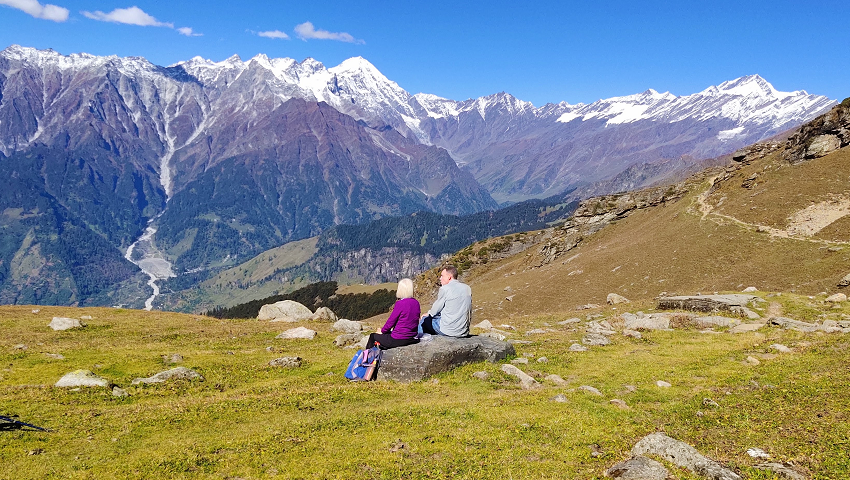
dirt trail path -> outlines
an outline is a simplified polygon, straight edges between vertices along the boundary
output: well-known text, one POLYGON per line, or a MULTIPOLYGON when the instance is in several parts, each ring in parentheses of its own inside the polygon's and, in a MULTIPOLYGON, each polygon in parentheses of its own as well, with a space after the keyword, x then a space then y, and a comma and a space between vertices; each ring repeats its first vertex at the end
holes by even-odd
POLYGON ((767 233, 773 237, 798 240, 827 245, 846 245, 850 242, 841 242, 813 239, 810 237, 825 228, 835 221, 850 214, 850 199, 840 197, 816 204, 796 212, 789 219, 789 223, 787 229, 780 229, 764 225, 746 222, 732 216, 714 212, 714 207, 707 202, 712 189, 719 176, 708 179, 709 187, 699 194, 695 200, 697 209, 703 221, 707 218, 718 223, 721 219, 735 224, 741 227, 767 233))

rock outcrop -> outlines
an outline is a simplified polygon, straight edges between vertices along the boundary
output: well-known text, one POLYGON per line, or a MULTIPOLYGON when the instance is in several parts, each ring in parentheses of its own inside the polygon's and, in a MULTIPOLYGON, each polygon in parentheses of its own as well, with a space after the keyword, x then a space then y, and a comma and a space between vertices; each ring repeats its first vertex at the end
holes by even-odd
POLYGON ((131 382, 133 385, 142 384, 163 383, 167 381, 184 380, 193 380, 198 379, 203 381, 204 377, 197 372, 187 367, 177 367, 172 369, 160 372, 150 377, 144 378, 136 378, 131 382))
POLYGON ((831 152, 850 144, 850 99, 846 99, 840 104, 835 106, 828 112, 803 125, 798 132, 791 136, 784 145, 783 158, 793 164, 824 156, 831 152))
POLYGON ((693 447, 685 443, 670 437, 660 432, 647 435, 637 443, 632 450, 632 454, 637 455, 651 454, 703 476, 713 480, 741 480, 740 476, 711 459, 706 457, 693 447))
POLYGON ((555 229, 550 239, 540 247, 536 260, 538 266, 545 265, 578 246, 584 238, 600 230, 610 223, 624 218, 635 211, 677 200, 685 195, 688 191, 687 184, 683 182, 678 184, 641 190, 627 193, 607 195, 591 198, 580 203, 573 215, 565 222, 563 226, 555 229))
POLYGON ((494 362, 503 360, 516 353, 512 344, 481 336, 472 336, 464 338, 454 338, 442 336, 433 336, 430 340, 407 346, 385 350, 378 373, 377 380, 393 380, 401 382, 408 382, 421 380, 438 373, 444 372, 465 364, 484 361, 494 362))
POLYGON ((747 318, 756 319, 761 317, 747 307, 750 303, 762 301, 760 298, 752 295, 738 294, 726 294, 724 295, 706 295, 662 297, 658 299, 658 309, 667 310, 673 310, 678 309, 713 313, 723 311, 728 311, 747 318))
POLYGON ((309 308, 297 302, 290 300, 284 300, 271 304, 263 305, 260 310, 257 319, 261 320, 277 322, 296 322, 310 319, 314 314, 309 308))

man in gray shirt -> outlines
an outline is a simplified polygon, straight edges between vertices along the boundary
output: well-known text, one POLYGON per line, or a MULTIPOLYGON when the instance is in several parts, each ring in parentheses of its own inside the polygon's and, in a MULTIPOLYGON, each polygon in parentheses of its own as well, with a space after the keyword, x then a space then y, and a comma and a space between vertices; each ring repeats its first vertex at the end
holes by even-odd
POLYGON ((457 269, 452 265, 446 265, 441 271, 440 279, 441 285, 437 299, 421 322, 420 330, 425 333, 455 337, 465 337, 469 335, 469 331, 471 319, 471 290, 469 286, 457 280, 457 269))

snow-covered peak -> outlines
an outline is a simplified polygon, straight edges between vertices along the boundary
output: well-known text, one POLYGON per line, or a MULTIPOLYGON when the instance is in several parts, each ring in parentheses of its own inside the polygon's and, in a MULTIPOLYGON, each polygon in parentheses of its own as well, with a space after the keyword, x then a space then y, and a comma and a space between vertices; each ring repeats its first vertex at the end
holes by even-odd
POLYGON ((732 95, 748 96, 767 97, 776 97, 778 93, 770 83, 758 75, 749 75, 721 83, 717 88, 718 93, 732 95))
POLYGON ((356 57, 352 57, 343 61, 337 66, 330 69, 332 73, 341 74, 345 72, 356 72, 369 73, 370 75, 379 76, 385 78, 377 68, 363 57, 358 56, 356 57))
MULTIPOLYGON (((714 118, 724 118, 732 121, 739 126, 752 122, 767 124, 776 129, 798 122, 827 107, 833 102, 828 97, 809 95, 805 91, 787 92, 778 91, 760 75, 750 75, 725 82, 717 86, 711 86, 696 94, 678 97, 668 92, 659 93, 651 89, 639 94, 600 100, 562 114, 556 121, 566 123, 578 119, 584 121, 596 118, 606 120, 606 125, 629 123, 644 120, 668 122, 676 122, 688 119, 703 120, 714 118)), ((745 130, 736 128, 735 132, 743 134, 745 130)))

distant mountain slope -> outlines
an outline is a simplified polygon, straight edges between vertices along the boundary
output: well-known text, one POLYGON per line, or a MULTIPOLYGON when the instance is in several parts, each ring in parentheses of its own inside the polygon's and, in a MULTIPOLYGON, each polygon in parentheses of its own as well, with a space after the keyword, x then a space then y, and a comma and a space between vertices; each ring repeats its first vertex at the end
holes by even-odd
POLYGON ((404 277, 412 277, 434 266, 444 256, 469 244, 492 237, 532 229, 542 228, 565 219, 573 212, 576 203, 553 198, 546 200, 530 200, 499 210, 460 216, 421 212, 401 217, 388 217, 360 225, 341 225, 328 229, 319 236, 294 242, 269 250, 246 262, 226 270, 204 281, 203 273, 184 275, 164 282, 163 302, 168 309, 195 312, 230 306, 287 292, 314 282, 325 281, 340 281, 346 284, 395 282, 404 277))
MULTIPOLYGON (((0 199, 0 211, 29 211, 38 198, 49 198, 59 207, 39 209, 40 223, 60 226, 72 221, 84 231, 63 243, 70 256, 57 258, 56 279, 42 294, 24 294, 21 285, 39 282, 38 272, 22 268, 13 256, 27 245, 46 246, 56 235, 42 228, 6 237, 0 264, 9 272, 0 283, 0 295, 8 295, 9 302, 66 303, 85 300, 136 276, 135 268, 122 255, 154 218, 156 244, 180 272, 232 265, 286 242, 312 236, 335 224, 364 222, 387 215, 402 215, 423 210, 462 214, 496 208, 497 204, 444 150, 405 138, 386 124, 370 126, 315 100, 281 97, 263 68, 251 68, 232 77, 216 76, 221 83, 206 84, 180 67, 159 67, 139 58, 97 57, 83 54, 67 56, 15 46, 0 51, 0 168, 13 181, 0 199), (110 275, 94 280, 97 288, 73 287, 82 280, 72 271, 98 272, 104 264, 104 248, 119 267, 109 267, 110 275)), ((134 303, 137 299, 101 300, 110 303, 134 303)))
MULTIPOLYGON (((589 304, 603 305, 609 292, 649 304, 659 294, 690 294, 740 290, 751 285, 763 291, 789 291, 810 295, 842 291, 841 280, 850 273, 850 178, 842 173, 850 158, 845 126, 850 124, 850 101, 802 127, 801 132, 777 144, 757 145, 740 152, 728 166, 706 170, 678 185, 584 200, 565 226, 548 229, 533 237, 536 242, 513 256, 484 263, 477 260, 484 244, 472 246, 454 255, 452 261, 464 258, 471 263, 463 278, 472 286, 479 318, 491 320, 529 313, 567 312, 589 304), (505 288, 511 287, 511 301, 505 301, 505 288), (800 156, 793 156, 801 145, 807 146, 800 156)), ((431 284, 437 273, 431 271, 419 278, 420 284, 431 284)))

